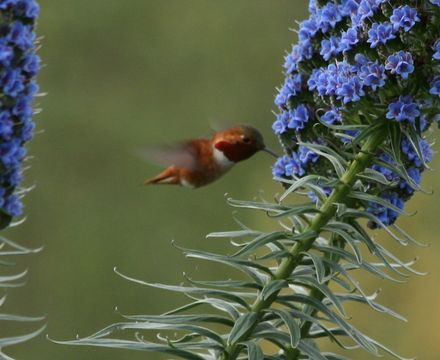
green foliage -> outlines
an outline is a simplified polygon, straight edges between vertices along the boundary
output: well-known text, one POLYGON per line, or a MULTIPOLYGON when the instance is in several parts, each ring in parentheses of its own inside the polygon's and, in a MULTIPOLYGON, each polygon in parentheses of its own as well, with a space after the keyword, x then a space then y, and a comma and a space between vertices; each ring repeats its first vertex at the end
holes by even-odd
POLYGON ((414 262, 406 262, 399 259, 364 228, 364 219, 377 222, 401 246, 416 242, 397 226, 387 227, 358 203, 375 201, 388 208, 401 211, 382 199, 363 192, 363 181, 385 181, 379 175, 367 169, 375 159, 375 155, 384 140, 394 135, 387 127, 375 126, 356 155, 333 152, 323 147, 314 149, 321 152, 338 173, 339 179, 311 176, 292 180, 280 179, 287 189, 278 202, 227 200, 232 207, 264 212, 280 226, 278 230, 267 232, 250 229, 239 222, 240 228, 236 231, 211 233, 207 237, 231 240, 237 251, 230 255, 180 248, 187 257, 225 265, 239 271, 236 279, 198 280, 186 277, 187 284, 177 286, 146 282, 129 277, 114 269, 123 278, 141 285, 184 294, 191 299, 188 304, 161 315, 137 315, 125 316, 127 321, 111 325, 87 337, 58 343, 77 345, 88 345, 166 353, 185 359, 336 359, 347 359, 341 355, 321 351, 319 346, 324 338, 334 342, 343 350, 362 348, 376 357, 385 352, 397 359, 405 359, 352 325, 346 307, 349 302, 361 303, 376 311, 404 321, 404 317, 377 302, 378 292, 369 295, 362 288, 354 274, 360 269, 382 279, 399 282, 411 273, 421 274, 412 268, 414 262), (312 202, 301 204, 290 204, 291 193, 316 189, 316 181, 334 184, 335 189, 329 197, 322 193, 322 206, 312 202), (145 339, 144 333, 151 330, 159 332, 156 343, 145 339), (121 333, 135 332, 135 339, 119 338, 121 333), (268 343, 277 349, 268 351, 268 343))

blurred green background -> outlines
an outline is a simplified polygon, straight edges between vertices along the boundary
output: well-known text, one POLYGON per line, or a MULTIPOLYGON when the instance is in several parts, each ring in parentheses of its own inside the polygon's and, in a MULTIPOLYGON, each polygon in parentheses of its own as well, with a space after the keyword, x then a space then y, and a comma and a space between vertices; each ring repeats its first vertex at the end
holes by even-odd
MULTIPOLYGON (((53 339, 72 339, 78 334, 84 336, 122 318, 114 311, 116 305, 125 314, 144 313, 159 314, 186 301, 172 294, 131 284, 114 274, 114 265, 126 274, 149 281, 181 283, 183 270, 195 274, 194 263, 185 259, 170 243, 173 239, 182 246, 219 250, 223 243, 203 238, 208 232, 235 229, 231 209, 224 202, 224 193, 243 199, 251 199, 262 190, 268 199, 281 189, 271 179, 270 167, 272 159, 262 153, 236 167, 220 181, 196 191, 175 187, 141 187, 142 180, 160 171, 132 155, 133 151, 143 146, 210 134, 210 123, 249 123, 260 127, 271 147, 277 148, 277 142, 270 129, 273 118, 275 87, 282 82, 281 66, 284 53, 297 38, 289 29, 306 16, 306 0, 169 0, 163 1, 141 0, 41 0, 42 12, 38 32, 44 39, 40 53, 46 66, 40 76, 41 89, 49 95, 38 100, 44 111, 36 119, 40 132, 31 144, 32 167, 27 173, 27 184, 37 186, 26 198, 27 223, 7 232, 7 236, 27 246, 45 248, 41 253, 17 261, 20 269, 29 268, 28 284, 23 288, 11 290, 5 311, 47 316, 47 333, 53 339)), ((440 350, 439 218, 440 210, 440 175, 438 171, 425 174, 424 187, 438 190, 433 196, 418 195, 409 205, 418 215, 400 222, 412 234, 432 244, 428 249, 409 248, 399 251, 405 259, 421 256, 418 268, 431 273, 428 277, 410 279, 407 284, 398 286, 363 277, 365 290, 372 291, 382 286, 381 301, 408 316, 409 324, 404 324, 362 308, 353 308, 353 322, 405 355, 427 360, 439 359, 440 350)), ((8 349, 8 354, 23 360, 58 359, 164 359, 157 354, 55 345, 41 336, 25 344, 8 349)), ((265 226, 266 220, 251 213, 239 213, 240 218, 252 226, 265 226)), ((204 267, 202 278, 219 276, 224 269, 204 267)), ((32 327, 22 326, 7 330, 19 334, 32 327)), ((364 353, 353 353, 353 359, 371 359, 364 353)), ((440 160, 437 156, 432 168, 439 168, 440 160)))

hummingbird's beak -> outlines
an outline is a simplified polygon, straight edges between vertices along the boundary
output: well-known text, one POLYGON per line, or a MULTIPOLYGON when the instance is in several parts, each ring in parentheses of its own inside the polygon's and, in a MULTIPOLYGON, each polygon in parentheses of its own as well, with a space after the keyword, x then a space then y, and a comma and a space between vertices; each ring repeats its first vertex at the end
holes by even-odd
POLYGON ((267 147, 265 147, 261 150, 268 153, 277 158, 279 157, 274 151, 267 147))

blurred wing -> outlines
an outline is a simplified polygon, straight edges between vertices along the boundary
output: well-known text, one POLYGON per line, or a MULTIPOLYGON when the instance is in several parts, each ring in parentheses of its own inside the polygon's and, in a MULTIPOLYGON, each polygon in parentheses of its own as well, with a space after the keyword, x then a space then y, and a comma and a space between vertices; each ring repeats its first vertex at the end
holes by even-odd
POLYGON ((175 166, 180 167, 191 169, 196 169, 198 165, 195 152, 190 142, 176 145, 166 145, 150 147, 145 148, 137 152, 142 159, 154 164, 165 167, 171 166, 175 166))

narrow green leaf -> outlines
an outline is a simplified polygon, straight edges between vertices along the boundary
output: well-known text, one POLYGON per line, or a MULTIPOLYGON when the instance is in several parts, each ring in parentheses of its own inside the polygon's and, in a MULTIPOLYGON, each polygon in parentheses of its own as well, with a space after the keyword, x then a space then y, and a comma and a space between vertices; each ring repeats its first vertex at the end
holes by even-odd
POLYGON ((321 257, 318 255, 311 252, 303 252, 302 254, 306 257, 310 258, 312 261, 314 265, 318 282, 321 284, 325 282, 326 269, 321 257))
POLYGON ((325 356, 321 354, 321 352, 314 347, 310 345, 307 341, 301 340, 298 345, 298 349, 304 354, 310 357, 310 359, 317 360, 328 360, 325 356))
POLYGON ((293 348, 297 348, 298 345, 301 338, 301 331, 299 326, 290 313, 286 310, 271 309, 271 312, 277 315, 284 323, 288 329, 289 330, 290 338, 290 344, 293 348))
POLYGON ((46 324, 39 329, 31 333, 25 335, 12 337, 2 338, 0 338, 0 348, 2 348, 8 346, 19 344, 27 341, 39 335, 43 332, 46 327, 46 324))
POLYGON ((288 282, 285 280, 272 280, 265 286, 260 294, 260 298, 264 299, 262 300, 267 300, 269 297, 275 293, 279 292, 282 288, 288 287, 288 282))
POLYGON ((264 356, 263 352, 259 346, 254 342, 252 341, 242 343, 247 347, 248 351, 248 360, 264 360, 264 356))
POLYGON ((259 316, 254 312, 249 312, 240 316, 237 320, 234 326, 229 335, 227 342, 228 345, 237 343, 244 339, 253 328, 259 316))

